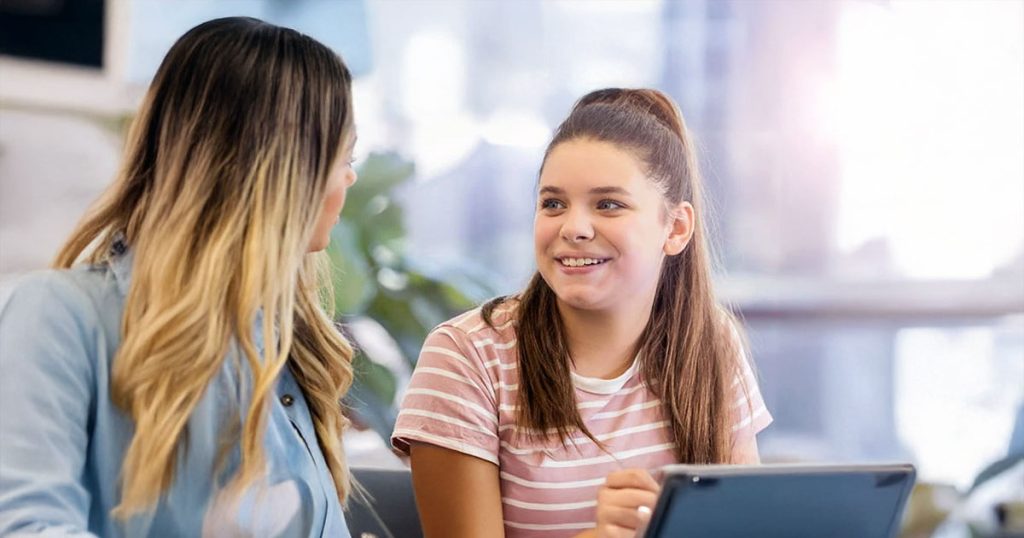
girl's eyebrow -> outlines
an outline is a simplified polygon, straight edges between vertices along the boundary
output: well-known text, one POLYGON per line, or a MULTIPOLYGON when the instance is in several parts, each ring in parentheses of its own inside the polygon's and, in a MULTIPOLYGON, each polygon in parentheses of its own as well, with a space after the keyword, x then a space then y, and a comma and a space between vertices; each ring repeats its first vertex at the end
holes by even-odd
POLYGON ((590 194, 616 194, 629 196, 630 192, 620 187, 610 186, 604 187, 597 187, 590 190, 590 194))
MULTIPOLYGON (((628 196, 630 195, 629 191, 620 187, 612 186, 606 186, 602 187, 595 187, 588 192, 592 194, 604 195, 608 194, 616 194, 628 196)), ((539 194, 548 194, 561 195, 565 193, 565 191, 559 187, 549 186, 542 186, 539 191, 539 194)))

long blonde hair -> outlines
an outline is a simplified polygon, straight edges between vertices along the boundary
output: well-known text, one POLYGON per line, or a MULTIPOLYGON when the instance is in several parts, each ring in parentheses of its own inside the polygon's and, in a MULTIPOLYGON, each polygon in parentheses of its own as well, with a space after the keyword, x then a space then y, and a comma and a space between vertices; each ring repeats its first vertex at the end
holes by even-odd
MULTIPOLYGON (((631 153, 644 164, 648 176, 671 206, 687 200, 693 206, 696 217, 693 236, 684 252, 664 259, 651 314, 638 343, 643 380, 662 401, 662 410, 670 426, 676 459, 684 463, 728 463, 731 441, 729 387, 740 374, 742 331, 735 319, 716 301, 711 282, 711 256, 707 244, 702 184, 694 147, 679 109, 668 96, 656 90, 611 88, 594 91, 581 98, 558 128, 545 153, 544 160, 562 143, 580 139, 608 142, 631 153)), ((554 431, 563 443, 575 429, 600 444, 588 430, 577 409, 570 371, 570 358, 564 326, 557 310, 555 293, 538 272, 517 298, 500 297, 483 306, 483 315, 489 324, 495 307, 509 300, 518 301, 517 327, 520 394, 517 426, 542 432, 554 431)))
POLYGON ((239 350, 251 373, 251 399, 241 431, 235 430, 242 462, 231 484, 239 489, 262 475, 266 467, 263 440, 275 380, 286 365, 292 370, 309 403, 318 440, 342 502, 351 488, 340 436, 348 424, 339 401, 352 382, 352 349, 334 326, 329 311, 331 293, 322 255, 305 254, 326 190, 327 175, 344 139, 352 135, 351 76, 338 56, 308 36, 250 18, 225 18, 202 23, 177 40, 163 61, 128 134, 124 163, 117 179, 77 227, 55 259, 55 267, 68 268, 83 257, 92 264, 108 262, 113 243, 122 237, 133 251, 132 276, 122 319, 122 342, 115 355, 110 389, 113 401, 134 419, 135 431, 122 465, 122 496, 114 514, 123 517, 151 508, 173 481, 179 445, 189 417, 232 348, 239 350), (260 315, 262 320, 262 359, 252 333, 260 315))

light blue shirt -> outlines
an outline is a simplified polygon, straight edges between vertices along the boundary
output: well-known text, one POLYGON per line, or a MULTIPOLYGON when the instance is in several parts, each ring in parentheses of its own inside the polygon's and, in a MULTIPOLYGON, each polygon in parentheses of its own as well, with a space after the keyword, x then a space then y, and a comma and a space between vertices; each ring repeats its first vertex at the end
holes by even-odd
MULTIPOLYGON (((133 433, 133 421, 110 400, 111 363, 121 340, 120 325, 131 269, 131 253, 126 253, 107 264, 31 274, 20 279, 0 301, 0 535, 136 537, 151 536, 315 536, 350 537, 336 491, 320 449, 306 401, 291 372, 285 367, 278 381, 267 424, 265 447, 268 464, 265 485, 251 487, 235 507, 218 495, 238 467, 240 458, 237 443, 218 473, 214 462, 229 424, 245 416, 248 370, 232 351, 193 412, 178 452, 178 466, 172 484, 151 512, 120 522, 109 514, 119 502, 119 475, 123 457, 133 433)), ((255 338, 258 348, 263 343, 257 323, 255 338)))

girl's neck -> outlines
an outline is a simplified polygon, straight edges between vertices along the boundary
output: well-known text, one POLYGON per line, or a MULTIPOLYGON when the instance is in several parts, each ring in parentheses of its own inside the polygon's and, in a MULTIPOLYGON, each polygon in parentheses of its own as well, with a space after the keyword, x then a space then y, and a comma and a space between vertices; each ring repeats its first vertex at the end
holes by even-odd
POLYGON ((581 310, 564 304, 559 301, 558 308, 568 342, 569 353, 573 361, 576 373, 581 376, 605 379, 612 379, 626 371, 632 363, 636 355, 638 343, 650 316, 650 306, 638 312, 628 311, 624 309, 613 309, 605 311, 581 310))

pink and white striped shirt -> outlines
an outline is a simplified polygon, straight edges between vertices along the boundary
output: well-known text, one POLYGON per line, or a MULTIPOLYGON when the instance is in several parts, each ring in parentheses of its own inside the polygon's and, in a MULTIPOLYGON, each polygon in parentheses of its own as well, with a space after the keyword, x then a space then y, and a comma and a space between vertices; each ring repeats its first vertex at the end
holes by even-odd
MULTIPOLYGON (((607 448, 603 450, 582 434, 575 434, 565 448, 556 440, 542 443, 517 434, 515 423, 518 382, 514 300, 502 305, 493 312, 494 329, 483 322, 479 307, 437 327, 426 340, 401 407, 391 444, 398 450, 408 454, 410 441, 429 443, 480 458, 498 465, 506 536, 511 538, 527 536, 566 537, 594 527, 597 490, 610 472, 626 468, 642 468, 653 470, 675 461, 668 425, 662 414, 661 401, 649 391, 638 373, 637 361, 618 378, 609 380, 582 377, 573 373, 577 405, 586 426, 607 448)), ((753 373, 745 359, 742 363, 750 402, 737 377, 733 385, 736 392, 733 411, 733 445, 765 428, 772 420, 761 398, 753 373)))

